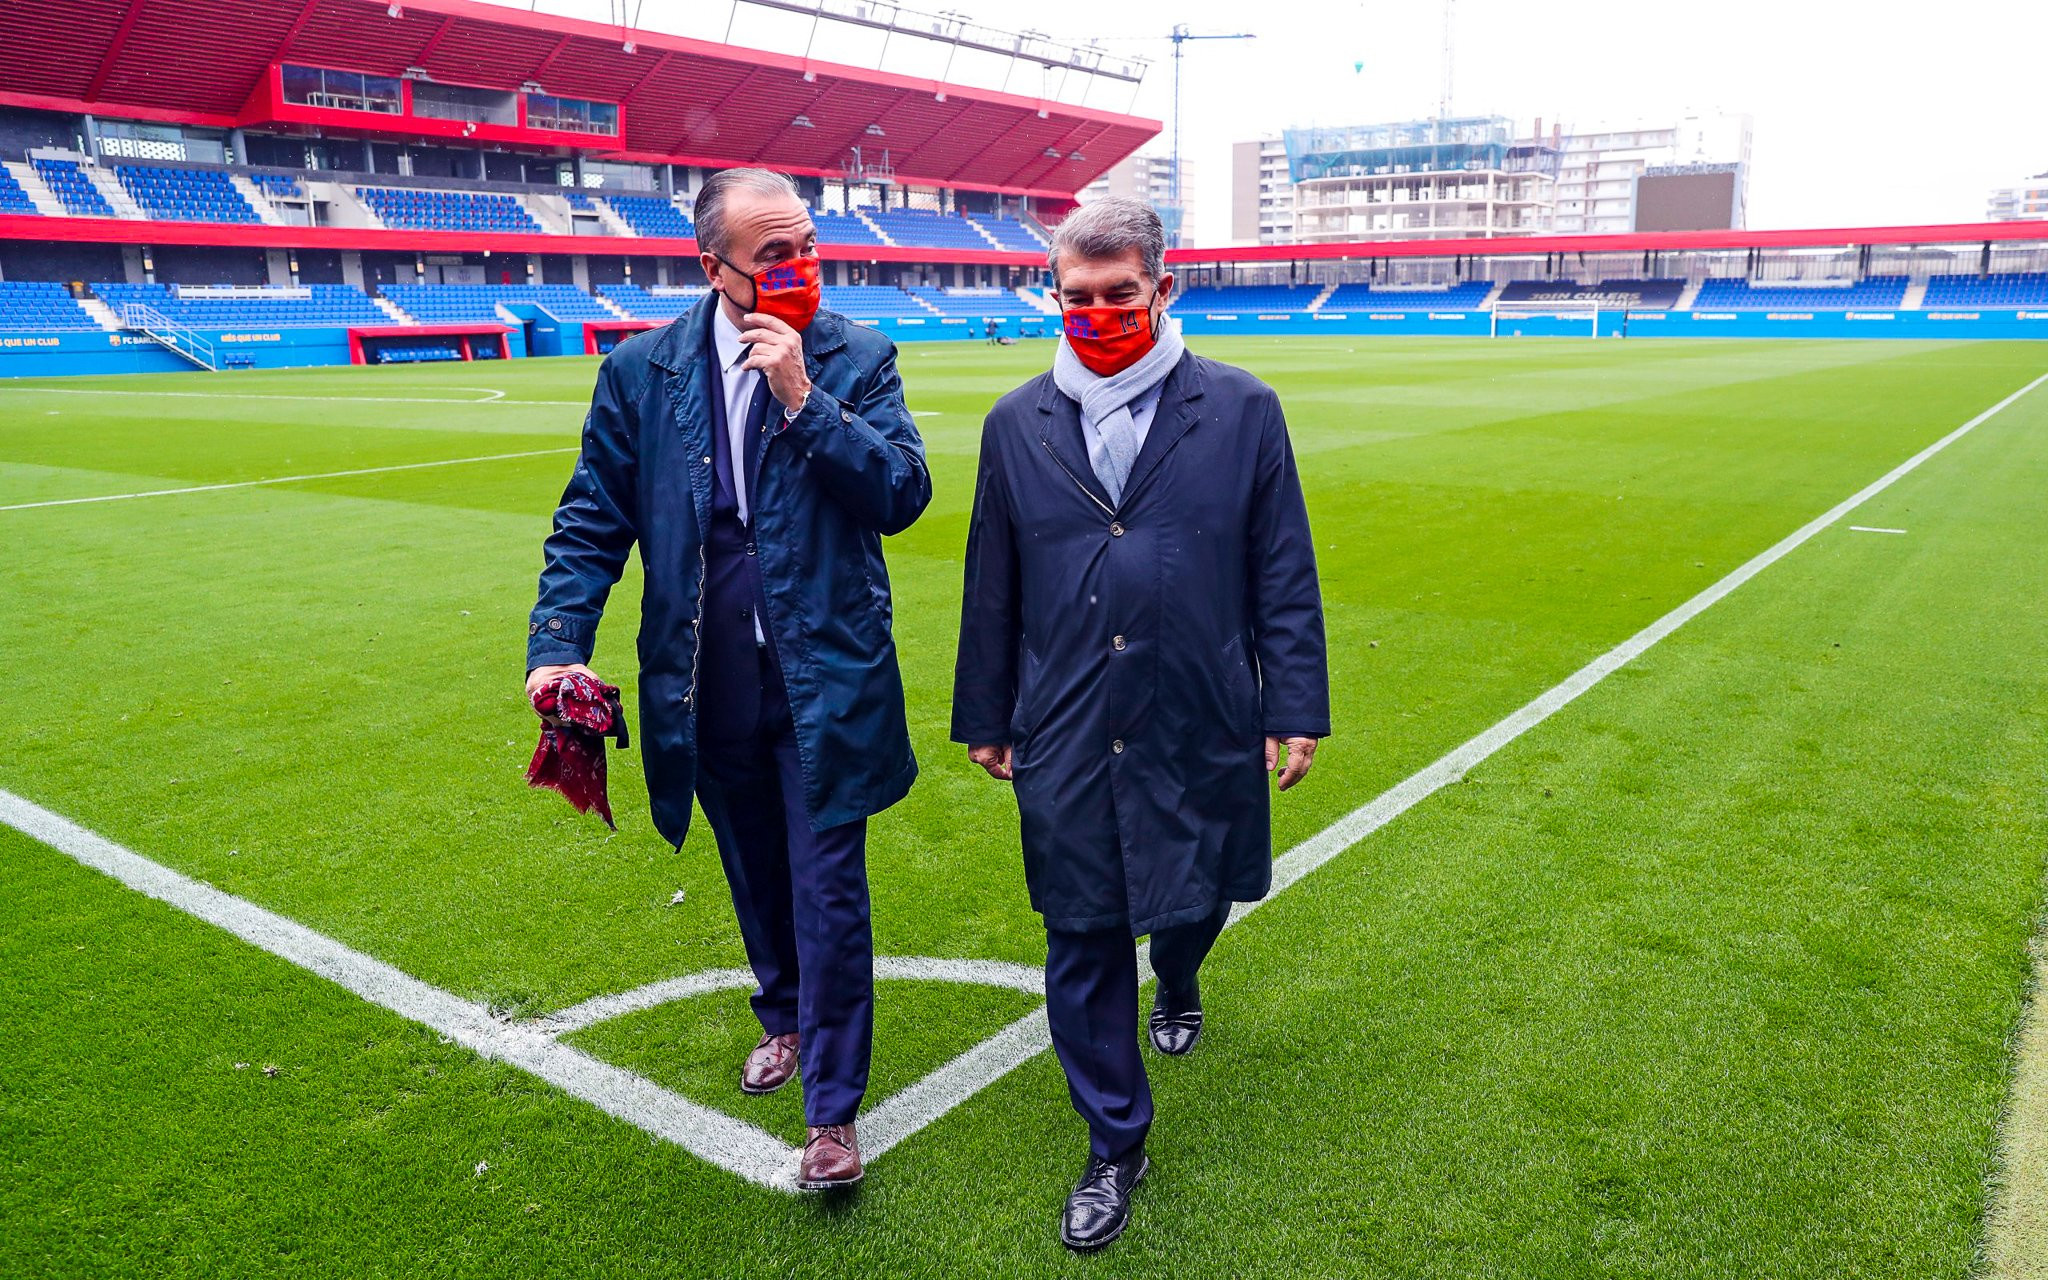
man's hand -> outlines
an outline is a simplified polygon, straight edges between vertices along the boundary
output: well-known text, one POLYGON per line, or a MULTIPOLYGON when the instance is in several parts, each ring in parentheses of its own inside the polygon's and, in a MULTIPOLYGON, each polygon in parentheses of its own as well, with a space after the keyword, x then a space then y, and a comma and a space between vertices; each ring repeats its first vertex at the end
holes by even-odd
MULTIPOLYGON (((581 674, 605 684, 596 674, 583 664, 546 665, 534 668, 528 675, 526 682, 526 693, 530 706, 536 692, 569 674, 581 674)), ((561 725, 561 721, 557 717, 543 716, 547 723, 561 725)))
POLYGON ((999 781, 1011 781, 1013 776, 1012 761, 1012 747, 1008 744, 996 745, 971 745, 968 751, 970 761, 982 767, 993 778, 999 781))
POLYGON ((740 340, 753 346, 742 368, 762 370, 775 398, 791 413, 800 409, 809 396, 812 385, 807 373, 800 334, 783 320, 755 311, 743 317, 751 327, 739 333, 740 340))
POLYGON ((1270 773, 1280 767, 1278 789, 1285 792, 1304 778, 1310 771, 1319 742, 1313 737, 1292 737, 1285 739, 1285 766, 1280 768, 1282 739, 1268 736, 1265 740, 1265 768, 1270 773))

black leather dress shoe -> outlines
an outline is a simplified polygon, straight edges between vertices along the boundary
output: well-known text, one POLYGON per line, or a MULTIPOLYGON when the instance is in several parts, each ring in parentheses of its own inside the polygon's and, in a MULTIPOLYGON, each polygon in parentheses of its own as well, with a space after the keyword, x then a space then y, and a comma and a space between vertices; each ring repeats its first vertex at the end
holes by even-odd
POLYGON ((1157 991, 1149 1022, 1150 1037, 1156 1049, 1162 1053, 1175 1056, 1185 1055, 1194 1048, 1201 1035, 1204 1016, 1197 982, 1185 993, 1171 993, 1161 984, 1157 991))
POLYGON ((1129 1222, 1131 1193, 1147 1172, 1150 1164, 1142 1146, 1114 1161, 1090 1156, 1080 1181, 1065 1203, 1060 1239, 1068 1248, 1084 1252, 1105 1247, 1120 1236, 1129 1222))

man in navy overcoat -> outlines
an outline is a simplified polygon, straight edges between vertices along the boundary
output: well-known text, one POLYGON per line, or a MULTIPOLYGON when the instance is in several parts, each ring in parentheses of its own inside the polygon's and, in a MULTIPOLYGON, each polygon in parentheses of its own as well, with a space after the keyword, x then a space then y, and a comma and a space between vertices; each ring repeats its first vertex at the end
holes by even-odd
POLYGON ((713 829, 758 990, 752 1003, 764 1033, 739 1074, 743 1091, 766 1094, 801 1072, 808 1132, 797 1181, 811 1190, 847 1186, 863 1176, 854 1123, 869 1076, 873 1015, 872 935, 865 858, 866 819, 902 799, 915 779, 881 538, 907 528, 930 502, 930 480, 888 338, 822 309, 815 227, 791 180, 771 171, 741 168, 714 173, 697 195, 696 228, 710 293, 675 322, 620 344, 601 366, 576 468, 557 510, 528 632, 528 693, 571 672, 585 672, 607 597, 636 542, 645 570, 639 643, 641 735, 655 826, 680 847, 689 826, 693 792, 713 829))
POLYGON ((1278 396, 1248 373, 1187 352, 1163 306, 1171 291, 1160 220, 1146 204, 1114 197, 1080 208, 1057 228, 1050 255, 1064 314, 1054 369, 1000 399, 985 421, 967 555, 952 734, 991 775, 1015 785, 1029 898, 1048 929, 1047 1004, 1055 1048, 1090 1134, 1090 1158, 1062 1216, 1062 1238, 1076 1250, 1104 1246, 1125 1228, 1132 1189, 1147 1168, 1144 1143, 1154 1112, 1137 1039, 1139 970, 1133 938, 1149 934, 1158 988, 1150 1024, 1155 1048, 1176 1056, 1191 1050, 1203 1027, 1197 971, 1236 902, 1260 900, 1271 888, 1269 774, 1285 791, 1306 775, 1330 721, 1323 618, 1310 527, 1278 396))

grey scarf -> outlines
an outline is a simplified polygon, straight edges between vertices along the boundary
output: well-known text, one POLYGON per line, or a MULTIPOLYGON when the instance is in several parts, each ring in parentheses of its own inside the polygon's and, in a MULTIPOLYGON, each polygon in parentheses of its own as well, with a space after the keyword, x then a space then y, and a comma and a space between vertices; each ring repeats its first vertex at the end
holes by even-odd
POLYGON ((1057 389, 1078 403, 1083 421, 1096 427, 1098 441, 1090 451, 1090 463, 1114 504, 1120 501, 1138 450, 1137 434, 1130 407, 1164 380, 1186 352, 1178 320, 1162 316, 1154 346, 1137 362, 1112 376, 1102 376, 1084 366, 1063 335, 1056 351, 1053 372, 1057 389))

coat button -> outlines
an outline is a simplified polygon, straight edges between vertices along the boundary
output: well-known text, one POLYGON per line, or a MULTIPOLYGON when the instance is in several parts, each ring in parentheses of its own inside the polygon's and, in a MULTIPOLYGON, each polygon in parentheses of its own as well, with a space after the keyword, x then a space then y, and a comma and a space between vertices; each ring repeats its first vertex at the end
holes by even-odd
POLYGON ((559 632, 562 628, 561 620, 558 618, 552 618, 547 621, 547 626, 550 631, 559 632))
POLYGON ((852 415, 848 412, 842 411, 842 422, 850 423, 852 420, 852 415))
POLYGON ((1120 635, 1113 637, 1112 643, 1113 649, 1120 652, 1126 650, 1126 641, 1125 637, 1120 635))
POLYGON ((1125 748, 1124 743, 1120 738, 1112 741, 1112 752, 1116 754, 1122 754, 1125 748))
POLYGON ((711 455, 704 455, 701 462, 705 465, 710 465, 713 460, 711 455))
POLYGON ((1110 526, 1110 532, 1113 537, 1120 537, 1124 535, 1125 529, 1119 522, 1113 522, 1110 526))

